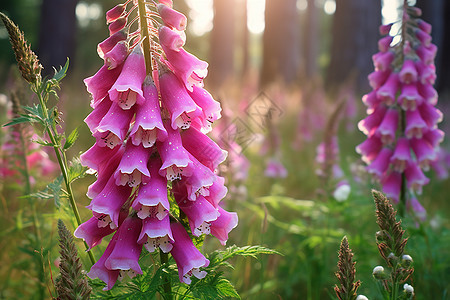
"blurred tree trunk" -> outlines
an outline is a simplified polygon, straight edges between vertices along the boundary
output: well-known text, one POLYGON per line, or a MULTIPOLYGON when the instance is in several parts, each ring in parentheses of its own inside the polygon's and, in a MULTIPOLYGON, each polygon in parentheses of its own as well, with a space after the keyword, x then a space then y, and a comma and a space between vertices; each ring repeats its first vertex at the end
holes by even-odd
POLYGON ((41 21, 40 28, 38 52, 41 63, 44 67, 44 75, 54 74, 52 67, 58 67, 65 64, 67 57, 73 61, 75 51, 76 21, 75 10, 78 0, 43 0, 41 8, 41 21))
POLYGON ((213 28, 211 34, 211 41, 209 63, 210 63, 209 74, 209 84, 214 89, 218 89, 233 74, 234 68, 234 56, 235 36, 234 32, 235 28, 235 0, 214 0, 214 11, 213 28))
POLYGON ((304 56, 305 74, 309 79, 317 74, 317 57, 319 49, 318 48, 319 24, 319 12, 314 0, 307 0, 307 8, 305 16, 305 22, 303 28, 303 42, 304 56))
POLYGON ((448 0, 435 0, 431 1, 427 0, 418 0, 416 6, 422 9, 423 14, 421 18, 432 25, 432 42, 439 48, 435 60, 437 77, 436 88, 440 91, 446 88, 449 89, 450 78, 448 78, 450 74, 449 67, 450 69, 450 62, 448 58, 444 53, 449 53, 449 46, 450 22, 449 18, 450 16, 449 7, 450 5, 448 0), (447 46, 444 46, 446 42, 447 46))
POLYGON ((288 83, 294 82, 297 78, 300 62, 300 37, 299 14, 296 5, 297 0, 286 0, 282 1, 276 0, 266 0, 265 9, 265 28, 263 36, 263 58, 261 76, 261 85, 265 86, 274 81, 281 79, 288 83))
POLYGON ((248 21, 247 12, 248 14, 247 7, 247 0, 242 0, 241 16, 240 17, 242 21, 241 26, 242 31, 241 34, 241 42, 242 60, 241 75, 242 77, 247 76, 250 63, 249 54, 249 33, 247 25, 247 19, 248 21))
POLYGON ((371 57, 377 50, 377 42, 380 37, 378 30, 381 20, 381 0, 364 1, 358 0, 336 0, 336 9, 331 27, 332 40, 330 52, 330 62, 326 76, 326 86, 330 89, 334 88, 350 79, 355 79, 355 85, 358 91, 363 91, 368 89, 367 75, 373 71, 373 65, 371 57))

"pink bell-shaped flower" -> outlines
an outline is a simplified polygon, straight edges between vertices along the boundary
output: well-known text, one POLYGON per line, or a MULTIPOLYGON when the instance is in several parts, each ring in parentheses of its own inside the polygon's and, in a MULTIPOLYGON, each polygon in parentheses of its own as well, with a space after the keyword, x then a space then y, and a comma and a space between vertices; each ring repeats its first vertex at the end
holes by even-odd
POLYGON ((189 128, 193 119, 201 113, 198 107, 189 95, 184 87, 175 75, 169 71, 161 75, 160 80, 159 78, 160 89, 163 107, 169 111, 171 118, 171 127, 174 129, 180 128, 185 129, 189 128))
POLYGON ((392 105, 395 103, 396 95, 399 85, 399 80, 398 73, 393 72, 388 78, 384 84, 378 89, 377 93, 377 97, 383 102, 387 105, 392 105))
POLYGON ((399 114, 397 109, 388 109, 382 121, 376 130, 376 134, 380 136, 383 143, 384 144, 390 144, 394 142, 395 141, 396 131, 398 126, 399 114))
POLYGON ((125 147, 125 150, 119 165, 114 175, 117 185, 127 185, 131 187, 138 186, 142 182, 144 185, 148 183, 150 179, 150 174, 148 170, 147 166, 151 153, 152 152, 142 146, 143 145, 136 146, 128 142, 125 147))
POLYGON ((405 170, 405 174, 408 188, 409 188, 420 194, 422 193, 422 186, 428 184, 429 180, 424 174, 417 164, 416 162, 410 162, 408 166, 405 170))
POLYGON ((407 138, 399 138, 393 154, 390 159, 390 163, 393 165, 393 169, 397 172, 402 173, 411 160, 409 141, 407 138))
POLYGON ((141 103, 145 100, 143 96, 142 85, 146 76, 144 56, 140 45, 136 45, 134 49, 126 59, 122 71, 114 84, 108 92, 111 100, 118 103, 122 109, 127 110, 131 108, 136 102, 141 103))
POLYGON ((105 54, 112 50, 116 44, 120 42, 121 41, 126 41, 128 37, 128 34, 126 28, 115 33, 106 39, 102 42, 98 44, 97 49, 98 55, 103 59, 105 54))
POLYGON ((145 100, 142 104, 137 103, 135 123, 130 133, 132 143, 137 146, 141 144, 146 148, 153 146, 156 140, 163 141, 167 138, 167 132, 162 123, 161 114, 159 103, 158 92, 150 76, 147 77, 143 85, 143 92, 145 100))
POLYGON ((170 206, 167 195, 167 179, 159 174, 162 163, 158 157, 152 157, 149 161, 148 167, 150 174, 150 181, 145 185, 140 186, 138 194, 132 205, 133 208, 138 212, 137 215, 142 219, 149 217, 155 218, 162 220, 168 213, 170 206))
POLYGON ((375 136, 368 137, 363 143, 359 144, 356 148, 356 152, 361 155, 362 155, 362 160, 367 163, 369 163, 376 158, 378 154, 382 147, 382 142, 380 138, 374 135, 375 136))
POLYGON ((207 274, 206 271, 201 271, 200 268, 203 267, 207 267, 209 264, 209 260, 204 257, 194 245, 182 224, 178 223, 171 223, 171 227, 173 235, 175 241, 171 253, 176 263, 178 268, 179 276, 180 281, 188 284, 192 283, 190 277, 193 275, 200 279, 204 278, 207 274))
POLYGON ((415 64, 412 60, 408 59, 404 61, 402 68, 399 74, 399 78, 402 83, 408 84, 416 82, 418 78, 418 73, 415 64))
POLYGON ((108 258, 112 252, 114 248, 118 238, 118 234, 115 234, 109 243, 103 254, 99 260, 92 266, 90 270, 87 274, 89 278, 93 279, 98 278, 106 283, 106 287, 103 288, 103 290, 109 290, 113 287, 119 276, 120 270, 111 270, 105 266, 105 262, 108 258))
POLYGON ((168 180, 173 181, 177 179, 181 179, 181 175, 189 175, 185 172, 188 166, 188 165, 192 163, 189 157, 187 152, 182 145, 180 134, 177 130, 172 129, 172 127, 166 125, 165 127, 168 133, 168 137, 165 141, 156 143, 157 148, 162 160, 162 165, 159 173, 161 176, 165 176, 168 180))
POLYGON ((225 245, 228 239, 228 235, 231 230, 237 226, 238 222, 238 218, 237 213, 233 212, 227 212, 222 208, 218 206, 219 217, 215 220, 211 222, 210 230, 212 235, 219 239, 220 243, 223 245, 225 245))
POLYGON ((401 187, 402 178, 401 173, 396 172, 392 171, 389 175, 385 176, 382 181, 382 187, 383 193, 385 193, 388 198, 392 199, 394 203, 398 203, 401 187))
POLYGON ((113 69, 122 64, 125 60, 128 55, 128 49, 127 42, 125 41, 121 41, 116 44, 112 49, 104 55, 104 58, 105 64, 108 68, 109 69, 113 69))
POLYGON ((417 86, 414 84, 406 84, 402 86, 402 91, 398 99, 398 103, 402 108, 402 109, 406 111, 409 110, 415 110, 423 101, 423 100, 422 96, 418 93, 417 86))
POLYGON ((108 95, 108 91, 117 79, 119 75, 122 70, 123 65, 119 65, 119 66, 113 69, 109 69, 107 65, 103 65, 96 74, 92 76, 85 79, 84 80, 87 90, 92 96, 91 107, 95 109, 98 104, 108 95))
POLYGON ((375 175, 379 178, 382 178, 383 175, 388 169, 391 157, 393 153, 392 149, 387 148, 383 148, 380 152, 377 157, 367 168, 368 172, 375 175))
POLYGON ((196 236, 199 236, 203 234, 210 234, 210 223, 218 218, 219 212, 215 209, 213 205, 202 196, 198 196, 195 201, 191 201, 184 199, 181 201, 179 203, 177 198, 177 202, 180 208, 186 215, 188 219, 192 234, 196 236))
POLYGON ((174 241, 170 225, 170 219, 167 214, 162 220, 152 217, 148 217, 143 220, 142 230, 139 236, 138 242, 143 245, 150 252, 154 252, 159 247, 165 254, 171 251, 173 247, 172 245, 174 241))
POLYGON ((186 36, 184 32, 185 31, 175 31, 166 26, 161 26, 158 30, 158 34, 160 43, 172 50, 175 51, 179 51, 184 45, 186 41, 186 36))
POLYGON ((99 124, 103 118, 107 113, 111 107, 112 103, 109 98, 110 97, 105 97, 104 99, 100 101, 93 111, 84 119, 84 121, 92 133, 95 133, 99 124))
POLYGON ((165 25, 175 29, 179 31, 184 31, 186 28, 187 22, 187 18, 181 13, 164 4, 158 4, 157 6, 157 10, 159 13, 165 25))
POLYGON ((116 242, 112 251, 105 261, 106 268, 113 270, 127 271, 128 275, 132 278, 137 274, 143 274, 138 262, 140 254, 142 250, 142 244, 138 244, 139 233, 140 233, 142 226, 142 220, 136 217, 130 217, 126 218, 116 232, 117 238, 116 242))
POLYGON ((410 138, 414 137, 419 139, 423 137, 423 133, 427 131, 427 125, 423 119, 422 118, 418 110, 413 110, 415 111, 407 111, 406 114, 406 124, 405 133, 406 137, 410 138))
POLYGON ((134 110, 122 110, 117 103, 113 103, 107 113, 100 122, 96 132, 92 135, 97 139, 97 143, 101 146, 106 146, 112 149, 123 142, 130 126, 130 123, 134 115, 134 110))
POLYGON ((419 165, 424 171, 428 171, 430 166, 431 162, 437 159, 437 155, 434 149, 433 148, 426 140, 422 139, 416 139, 412 138, 410 142, 412 150, 413 150, 416 156, 416 160, 419 165))

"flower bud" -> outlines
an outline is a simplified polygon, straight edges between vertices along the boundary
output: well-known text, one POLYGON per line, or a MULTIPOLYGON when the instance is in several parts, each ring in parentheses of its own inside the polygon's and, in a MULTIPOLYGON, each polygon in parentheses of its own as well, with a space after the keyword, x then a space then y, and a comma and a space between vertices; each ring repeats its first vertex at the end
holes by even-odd
POLYGON ((119 5, 118 5, 108 11, 107 10, 106 17, 107 23, 108 23, 112 22, 120 17, 123 13, 125 11, 126 5, 122 4, 121 4, 119 5))
POLYGON ((372 276, 373 275, 375 279, 382 280, 386 278, 386 275, 383 267, 381 266, 376 266, 373 270, 372 276))
POLYGON ((405 283, 403 287, 404 288, 404 292, 409 296, 415 295, 414 294, 414 288, 410 285, 405 283))
POLYGON ((368 298, 364 295, 358 295, 356 299, 357 300, 368 300, 368 298))
POLYGON ((398 257, 396 256, 395 255, 395 254, 391 252, 388 256, 387 258, 389 263, 393 266, 395 266, 396 265, 398 261, 398 257))
POLYGON ((402 256, 402 264, 403 266, 408 267, 412 264, 413 260, 411 256, 406 254, 402 256))

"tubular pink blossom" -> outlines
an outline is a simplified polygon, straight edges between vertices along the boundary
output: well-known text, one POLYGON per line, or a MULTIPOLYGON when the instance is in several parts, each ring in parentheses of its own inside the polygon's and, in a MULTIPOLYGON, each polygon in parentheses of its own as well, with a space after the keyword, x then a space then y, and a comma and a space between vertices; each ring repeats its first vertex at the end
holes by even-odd
POLYGON ((273 178, 286 178, 288 174, 286 169, 279 159, 274 157, 268 160, 264 174, 266 177, 273 178))
POLYGON ((118 236, 116 242, 112 251, 108 258, 105 261, 106 268, 113 270, 132 271, 127 273, 131 276, 129 277, 134 277, 135 273, 143 274, 138 262, 142 248, 142 244, 138 244, 137 240, 142 227, 142 223, 141 219, 134 217, 128 217, 118 229, 116 235, 118 236))
POLYGON ((410 139, 410 138, 414 137, 420 139, 427 130, 427 124, 422 118, 418 110, 413 110, 415 111, 407 111, 406 114, 406 124, 405 133, 406 137, 410 139))
POLYGON ((180 281, 188 284, 192 283, 190 277, 193 275, 200 279, 204 278, 208 274, 204 271, 200 271, 200 267, 207 267, 209 264, 209 260, 204 257, 194 245, 189 237, 182 224, 178 223, 171 223, 171 227, 173 235, 175 241, 171 253, 176 263, 178 268, 179 276, 180 281))
POLYGON ((148 166, 150 174, 150 179, 149 183, 140 187, 138 194, 132 206, 137 212, 138 217, 142 219, 149 217, 155 218, 162 220, 168 213, 170 206, 167 195, 167 179, 159 174, 159 170, 162 164, 159 158, 155 157, 151 157, 148 166))
POLYGON ((85 240, 89 248, 89 250, 101 243, 102 239, 106 236, 114 232, 115 230, 110 228, 110 226, 100 227, 98 225, 99 221, 97 217, 93 217, 79 226, 77 228, 74 232, 74 236, 81 239, 85 240))
POLYGON ((124 110, 117 105, 119 104, 113 103, 105 116, 100 122, 96 132, 92 135, 97 139, 97 143, 102 147, 106 146, 112 149, 123 142, 130 125, 131 120, 134 115, 134 110, 124 110))
POLYGON ((161 26, 158 30, 159 39, 160 43, 172 50, 175 51, 179 51, 184 45, 186 41, 186 37, 184 31, 180 32, 175 32, 177 31, 172 30, 166 26, 161 26))
POLYGON ((382 121, 376 130, 376 134, 380 136, 383 143, 384 144, 390 144, 394 142, 398 125, 399 115, 397 109, 388 109, 382 121))
POLYGON ((371 114, 372 114, 381 102, 377 97, 376 95, 376 91, 374 90, 369 93, 363 96, 362 99, 363 102, 367 107, 366 113, 370 115, 371 114))
POLYGON ((387 105, 393 105, 395 102, 396 95, 399 85, 398 73, 393 72, 388 78, 384 84, 378 89, 377 93, 377 97, 383 102, 387 105))
POLYGON ((415 34, 418 39, 421 43, 427 47, 428 47, 431 45, 431 41, 432 39, 430 35, 426 32, 420 29, 416 29, 415 32, 415 34))
POLYGON ((106 249, 100 259, 92 266, 90 270, 87 274, 89 278, 93 279, 98 278, 107 284, 102 290, 109 290, 113 287, 119 276, 120 270, 112 270, 105 267, 105 262, 112 252, 114 248, 117 241, 118 236, 119 235, 115 234, 109 243, 106 249))
POLYGON ((207 136, 195 128, 191 127, 181 133, 181 137, 184 148, 191 154, 202 164, 207 167, 212 171, 216 170, 219 164, 226 160, 227 155, 227 151, 223 150, 212 140, 207 136))
POLYGON ((238 218, 237 213, 233 212, 229 212, 218 206, 218 211, 220 214, 217 220, 211 222, 210 230, 212 235, 219 239, 219 240, 222 245, 226 245, 228 239, 228 235, 231 230, 237 226, 238 222, 238 218))
POLYGON ((106 115, 112 104, 112 103, 109 98, 110 97, 105 97, 96 107, 84 120, 84 121, 92 133, 96 132, 100 122, 105 115, 106 115))
POLYGON ((181 175, 189 175, 185 172, 188 165, 192 163, 189 157, 187 152, 182 145, 180 134, 177 130, 172 129, 167 123, 165 127, 168 134, 168 138, 162 142, 157 142, 156 145, 162 161, 162 165, 159 172, 160 176, 165 176, 168 180, 172 181, 177 179, 181 179, 181 175))
POLYGON ((122 41, 117 43, 111 51, 107 52, 104 56, 104 60, 105 64, 108 68, 109 69, 113 69, 122 64, 125 60, 128 55, 128 46, 126 41, 122 41))
POLYGON ((187 18, 181 13, 164 4, 158 4, 157 6, 157 10, 159 13, 165 25, 166 25, 179 31, 184 31, 186 28, 187 22, 187 18))
POLYGON ((432 85, 435 83, 436 77, 436 70, 434 65, 433 64, 429 65, 425 65, 422 61, 418 61, 416 64, 419 75, 420 81, 423 84, 428 84, 432 85))
POLYGON ((431 129, 435 128, 437 124, 441 122, 443 118, 442 112, 436 108, 432 105, 427 103, 423 103, 418 109, 422 118, 430 129, 431 129))
POLYGON ((380 25, 379 28, 379 32, 381 35, 385 35, 389 34, 390 31, 393 24, 394 23, 388 23, 390 24, 380 25))
POLYGON ((148 170, 147 166, 151 152, 144 148, 142 145, 136 146, 131 143, 127 143, 122 158, 118 167, 114 175, 117 185, 127 185, 131 187, 137 186, 142 183, 144 185, 148 183, 150 179, 150 174, 148 170))
POLYGON ((207 76, 207 71, 208 63, 199 59, 193 55, 187 52, 182 48, 177 51, 172 50, 165 46, 161 45, 167 58, 169 64, 175 74, 181 81, 185 86, 188 91, 193 91, 193 85, 201 87, 203 86, 203 79, 207 76))
POLYGON ((128 17, 124 16, 122 17, 121 17, 112 22, 108 27, 110 35, 112 35, 121 30, 124 28, 127 22, 127 18, 128 17))
POLYGON ((210 93, 204 89, 200 87, 194 85, 192 92, 189 92, 189 94, 194 101, 202 110, 203 115, 202 122, 203 127, 205 128, 208 133, 211 129, 211 123, 212 123, 221 117, 221 110, 220 103, 214 100, 210 93))
POLYGON ((215 208, 218 208, 219 206, 220 201, 226 196, 228 190, 226 186, 224 184, 225 180, 226 179, 222 177, 216 176, 216 179, 215 179, 213 184, 209 187, 209 195, 204 198, 209 201, 215 208))
POLYGON ((371 137, 375 132, 385 116, 387 111, 387 107, 383 105, 380 105, 376 107, 376 108, 372 113, 358 123, 358 129, 363 132, 363 133, 369 137, 371 137))
POLYGON ((424 134, 423 138, 434 148, 438 147, 441 142, 443 142, 445 134, 443 131, 436 128, 434 129, 429 130, 424 134))
POLYGON ((415 64, 412 60, 408 59, 404 61, 402 68, 399 74, 399 79, 402 83, 406 83, 407 84, 416 82, 418 78, 418 73, 415 64))
POLYGON ((437 159, 437 157, 436 153, 433 148, 426 140, 422 139, 416 139, 412 138, 410 142, 412 150, 413 150, 416 156, 416 160, 419 165, 424 171, 428 171, 431 162, 437 159))
POLYGON ((137 45, 126 59, 122 71, 114 84, 108 92, 111 100, 118 103, 122 109, 127 110, 131 108, 136 102, 141 103, 145 100, 143 96, 142 85, 146 76, 144 56, 140 45, 137 45))
POLYGON ((408 188, 413 190, 420 194, 422 193, 422 186, 428 184, 429 180, 423 173, 421 169, 419 167, 415 162, 411 162, 405 170, 405 174, 408 188))
POLYGON ((391 173, 384 178, 383 177, 382 183, 381 181, 383 187, 382 189, 388 198, 392 199, 394 203, 398 203, 400 194, 402 177, 400 173, 393 171, 391 173))
POLYGON ((422 96, 418 93, 416 84, 406 84, 402 86, 402 91, 400 95, 397 100, 399 105, 401 106, 403 110, 407 111, 408 110, 415 110, 423 101, 423 100, 422 96))
POLYGON ((390 159, 390 162, 393 166, 394 171, 401 173, 404 172, 405 169, 411 161, 411 158, 409 140, 406 138, 399 138, 393 154, 390 159))
POLYGON ((374 135, 375 136, 368 137, 363 143, 359 144, 356 148, 356 152, 361 155, 362 155, 362 160, 368 164, 373 160, 375 159, 382 147, 382 143, 380 138, 374 135))
POLYGON ((380 52, 387 52, 393 39, 393 37, 388 35, 382 38, 378 41, 378 48, 380 52))
POLYGON ((432 26, 428 23, 420 19, 419 20, 418 18, 417 23, 420 29, 429 34, 431 34, 432 28, 432 26))
POLYGON ((102 147, 96 143, 88 150, 85 153, 81 154, 80 158, 82 165, 98 171, 101 165, 102 165, 106 162, 112 157, 119 151, 120 147, 118 147, 111 149, 108 147, 102 147))
POLYGON ((407 208, 408 210, 412 210, 419 219, 422 222, 426 220, 426 211, 425 209, 420 203, 417 199, 416 197, 410 197, 412 198, 407 201, 407 208))
POLYGON ((114 177, 111 177, 108 181, 101 193, 96 196, 87 207, 97 214, 100 215, 104 214, 108 216, 111 221, 117 226, 119 225, 119 215, 122 207, 128 199, 131 193, 131 188, 127 186, 116 186, 114 177))
POLYGON ((109 180, 114 174, 119 164, 124 152, 124 147, 117 147, 118 151, 115 152, 114 156, 113 156, 100 165, 97 174, 97 180, 92 184, 88 187, 87 196, 92 199, 96 197, 104 188, 109 180))
POLYGON ((209 202, 202 196, 198 196, 196 201, 191 201, 184 199, 181 200, 181 202, 177 202, 180 208, 186 215, 188 219, 192 234, 195 236, 199 236, 203 234, 210 234, 210 226, 211 222, 217 219, 219 215, 219 213, 210 202, 209 202))
POLYGON ((424 47, 426 46, 421 45, 416 49, 416 53, 423 62, 423 63, 427 65, 432 64, 434 63, 435 55, 436 57, 437 47, 433 44, 432 44, 428 47, 424 47))
POLYGON ((173 247, 172 245, 174 241, 170 225, 170 219, 167 214, 162 220, 152 217, 145 218, 142 222, 143 222, 142 230, 140 234, 138 239, 138 243, 143 244, 146 249, 150 252, 154 252, 159 247, 165 254, 171 251, 173 247))
POLYGON ((167 132, 162 123, 161 114, 159 103, 158 92, 150 76, 147 76, 143 86, 143 92, 145 100, 142 104, 137 104, 135 123, 130 133, 133 144, 137 146, 141 144, 146 148, 153 146, 156 140, 163 141, 167 138, 167 132))
POLYGON ((379 178, 382 178, 383 174, 388 170, 389 163, 392 155, 393 153, 391 149, 387 148, 383 148, 379 153, 375 160, 367 167, 368 172, 375 175, 379 178))
POLYGON ((368 78, 370 86, 374 89, 377 89, 381 87, 386 81, 391 73, 391 71, 389 70, 384 71, 376 70, 368 75, 368 78))
POLYGON ((424 98, 425 102, 426 102, 432 105, 437 105, 438 95, 436 91, 432 86, 431 84, 424 84, 418 83, 417 85, 419 94, 424 98))
POLYGON ((127 40, 128 36, 127 30, 123 29, 115 33, 106 39, 102 42, 98 44, 97 49, 98 55, 103 59, 105 54, 112 50, 118 42, 127 40))
POLYGON ((172 72, 167 72, 162 74, 159 80, 163 106, 168 110, 171 116, 171 126, 174 130, 178 128, 185 129, 190 127, 192 119, 199 115, 201 113, 198 107, 189 95, 184 87, 172 72))
POLYGON ((124 12, 125 12, 126 7, 127 6, 123 4, 119 4, 114 7, 106 12, 106 17, 107 23, 113 22, 114 21, 121 17, 124 12))
POLYGON ((83 79, 88 91, 92 96, 91 107, 95 109, 98 104, 103 99, 108 95, 108 91, 114 83, 122 70, 122 65, 110 70, 107 65, 103 65, 97 73, 90 77, 83 79))
POLYGON ((372 57, 375 69, 376 70, 385 71, 390 69, 391 64, 395 57, 394 53, 390 51, 385 51, 387 52, 380 52, 376 54, 372 57))

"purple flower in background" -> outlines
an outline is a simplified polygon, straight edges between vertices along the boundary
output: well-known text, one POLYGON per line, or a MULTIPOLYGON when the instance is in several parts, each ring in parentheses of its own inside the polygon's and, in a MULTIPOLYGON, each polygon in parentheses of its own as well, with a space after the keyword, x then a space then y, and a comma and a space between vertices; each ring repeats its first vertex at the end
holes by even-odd
POLYGON ((131 277, 142 273, 139 258, 143 246, 148 252, 160 251, 171 254, 177 264, 181 282, 190 283, 192 274, 200 279, 208 274, 199 268, 208 267, 209 262, 194 245, 189 234, 179 221, 187 217, 192 235, 199 236, 212 233, 225 246, 230 231, 237 226, 238 218, 236 212, 228 212, 218 204, 227 194, 224 178, 217 175, 219 165, 226 159, 227 153, 204 133, 211 131, 211 124, 221 116, 221 105, 202 87, 208 64, 182 49, 185 39, 186 17, 172 8, 172 1, 162 0, 157 4, 146 2, 144 13, 137 7, 137 1, 128 1, 108 11, 106 15, 111 36, 98 45, 98 54, 104 61, 104 66, 92 77, 85 79, 85 83, 92 96, 91 106, 94 110, 85 120, 97 143, 80 156, 82 164, 97 172, 97 180, 88 188, 88 195, 92 200, 88 207, 94 216, 78 227, 75 232, 76 236, 84 239, 90 248, 100 244, 103 238, 114 233, 103 255, 87 275, 92 278, 99 278, 107 284, 106 289, 111 289, 116 281, 123 278, 125 273, 131 277), (127 24, 129 14, 143 14, 147 16, 150 35, 143 38, 153 41, 149 49, 138 31, 127 35, 132 23, 127 24), (171 209, 171 204, 179 207, 171 209), (148 16, 161 16, 156 19, 148 16))
MULTIPOLYGON (((402 201, 402 205, 406 205, 422 219, 425 215, 424 210, 414 195, 422 193, 422 187, 430 181, 422 171, 428 171, 431 167, 441 174, 445 173, 436 165, 439 158, 439 144, 443 138, 443 133, 436 126, 442 119, 442 114, 435 106, 437 102, 437 93, 433 87, 436 77, 434 59, 437 49, 435 45, 431 44, 431 25, 419 19, 420 11, 411 9, 406 5, 402 20, 404 32, 399 33, 400 41, 392 46, 392 37, 386 36, 380 39, 379 46, 380 52, 373 56, 375 71, 369 77, 373 91, 363 97, 364 104, 368 107, 367 112, 369 116, 359 123, 359 128, 369 138, 357 147, 357 152, 361 154, 368 165, 367 170, 380 180, 384 192, 395 202, 402 201)), ((389 32, 380 27, 380 32, 385 35, 389 32)))

